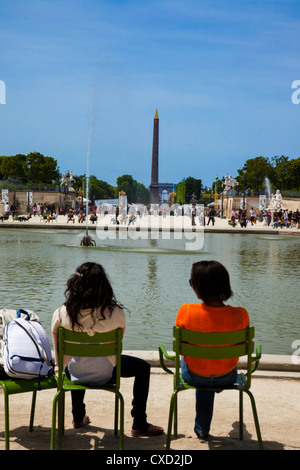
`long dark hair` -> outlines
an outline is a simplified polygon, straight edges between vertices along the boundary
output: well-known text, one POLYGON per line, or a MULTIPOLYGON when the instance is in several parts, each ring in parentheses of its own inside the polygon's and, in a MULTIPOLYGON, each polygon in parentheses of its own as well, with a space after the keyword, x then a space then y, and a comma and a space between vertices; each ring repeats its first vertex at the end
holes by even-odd
POLYGON ((233 295, 231 288, 229 274, 226 268, 220 263, 216 261, 200 261, 202 262, 197 262, 192 265, 190 284, 196 293, 198 293, 206 304, 212 298, 220 299, 221 301, 225 301, 233 295))
POLYGON ((103 320, 112 314, 114 308, 118 305, 112 287, 104 269, 99 263, 87 262, 78 267, 75 273, 71 275, 67 282, 67 287, 65 291, 66 300, 64 304, 66 307, 67 313, 72 325, 73 330, 75 326, 82 328, 80 321, 80 311, 84 309, 91 309, 91 315, 94 321, 103 320), (100 308, 100 314, 96 318, 95 310, 100 308))

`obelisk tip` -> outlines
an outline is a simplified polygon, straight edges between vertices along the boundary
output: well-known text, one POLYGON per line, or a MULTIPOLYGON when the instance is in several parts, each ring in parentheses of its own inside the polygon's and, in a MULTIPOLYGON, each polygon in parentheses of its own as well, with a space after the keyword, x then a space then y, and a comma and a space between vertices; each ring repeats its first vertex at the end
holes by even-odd
POLYGON ((154 119, 159 119, 158 112, 156 108, 156 111, 154 119))

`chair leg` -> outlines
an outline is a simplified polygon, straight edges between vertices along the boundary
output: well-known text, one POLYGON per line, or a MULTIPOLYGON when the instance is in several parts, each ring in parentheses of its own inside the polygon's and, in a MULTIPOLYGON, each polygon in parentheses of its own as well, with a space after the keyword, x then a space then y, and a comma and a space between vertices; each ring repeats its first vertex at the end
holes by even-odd
POLYGON ((117 436, 118 432, 118 424, 119 406, 119 398, 115 392, 115 406, 114 423, 114 435, 117 436))
POLYGON ((54 450, 55 448, 55 443, 56 425, 56 396, 55 396, 53 401, 52 410, 52 422, 51 433, 50 450, 54 450))
POLYGON ((9 395, 6 389, 6 388, 3 387, 4 395, 4 400, 5 420, 5 450, 9 450, 10 446, 9 437, 9 395))
POLYGON ((65 414, 65 394, 66 393, 62 392, 58 402, 58 418, 59 416, 58 428, 61 435, 61 436, 64 435, 65 414))
POLYGON ((177 436, 178 432, 178 394, 176 393, 174 401, 174 436, 177 436))
MULTIPOLYGON (((166 450, 168 450, 170 449, 170 445, 172 429, 172 421, 174 416, 175 410, 175 408, 177 408, 177 391, 175 390, 171 395, 169 412, 168 427, 167 431, 166 450)), ((176 422, 177 420, 177 410, 176 411, 176 422)), ((177 434, 177 424, 176 426, 176 436, 177 434)))
POLYGON ((242 440, 243 440, 243 391, 239 390, 239 439, 242 440))
POLYGON ((65 393, 66 392, 62 391, 61 392, 58 399, 58 447, 61 448, 62 446, 62 437, 64 433, 64 421, 65 397, 65 393))
MULTIPOLYGON (((51 435, 50 450, 54 450, 55 448, 56 428, 56 420, 57 410, 61 405, 61 396, 60 391, 55 394, 53 401, 52 410, 52 420, 51 435)), ((60 428, 60 416, 58 416, 58 431, 60 428)))
POLYGON ((249 390, 245 390, 245 391, 248 395, 250 397, 252 408, 253 415, 256 429, 257 437, 259 448, 261 450, 263 450, 263 445, 258 418, 255 401, 253 395, 249 390))
POLYGON ((33 391, 32 400, 31 408, 30 423, 29 429, 31 433, 33 431, 33 427, 35 411, 36 399, 36 391, 33 391))
POLYGON ((124 448, 124 400, 122 395, 120 392, 119 396, 120 406, 120 439, 119 446, 120 450, 123 450, 124 448))

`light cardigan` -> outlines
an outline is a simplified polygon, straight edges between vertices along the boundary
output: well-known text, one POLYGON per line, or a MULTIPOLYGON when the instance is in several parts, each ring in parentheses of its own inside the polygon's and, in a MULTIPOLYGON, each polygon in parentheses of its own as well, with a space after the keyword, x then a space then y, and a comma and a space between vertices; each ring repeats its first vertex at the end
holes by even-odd
MULTIPOLYGON (((116 364, 116 356, 110 356, 102 358, 88 358, 80 357, 73 358, 69 356, 64 356, 64 367, 68 366, 72 381, 79 383, 88 383, 100 385, 104 384, 112 377, 113 369, 116 364)), ((120 307, 116 306, 110 316, 108 311, 103 312, 106 318, 103 320, 96 320, 95 325, 90 314, 91 309, 82 310, 80 316, 79 321, 82 326, 82 330, 76 327, 74 331, 83 331, 91 334, 98 332, 106 332, 111 331, 117 328, 122 328, 124 334, 126 322, 124 310, 120 307)), ((58 335, 58 328, 62 327, 66 329, 72 330, 71 322, 67 314, 66 307, 63 305, 53 313, 51 329, 56 363, 58 360, 58 353, 57 349, 58 335)), ((96 318, 100 316, 100 312, 95 310, 94 314, 96 318)))
MULTIPOLYGON (((241 307, 223 306, 225 307, 210 307, 202 303, 196 304, 185 304, 181 306, 178 312, 176 322, 176 326, 195 331, 208 332, 227 332, 240 330, 249 327, 249 318, 247 310, 241 307)), ((238 362, 238 358, 216 360, 218 359, 202 359, 185 356, 184 361, 190 371, 200 375, 208 376, 228 373, 234 369, 238 362)))

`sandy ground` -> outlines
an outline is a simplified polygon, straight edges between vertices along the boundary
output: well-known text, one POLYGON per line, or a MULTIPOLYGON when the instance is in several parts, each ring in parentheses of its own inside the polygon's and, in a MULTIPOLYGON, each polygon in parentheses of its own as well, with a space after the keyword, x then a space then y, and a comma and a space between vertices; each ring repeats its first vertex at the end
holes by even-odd
MULTIPOLYGON (((299 422, 300 418, 300 372, 277 372, 257 371, 251 388, 255 398, 265 450, 300 450, 299 422)), ((171 450, 176 451, 227 450, 257 450, 258 448, 250 401, 246 395, 244 399, 244 440, 240 442, 238 432, 238 393, 234 391, 224 391, 216 396, 210 439, 205 442, 198 439, 193 431, 194 419, 194 391, 184 391, 179 394, 179 422, 178 437, 171 440, 171 450)), ((63 450, 95 450, 118 451, 118 438, 113 435, 113 421, 114 399, 112 394, 106 392, 90 391, 86 394, 87 413, 90 417, 92 423, 84 428, 73 430, 69 393, 66 398, 65 434, 63 440, 63 450)), ((52 400, 55 390, 38 392, 34 432, 28 430, 31 397, 28 393, 10 396, 10 450, 49 450, 50 446, 52 400)), ((151 382, 148 403, 148 421, 167 429, 169 401, 172 390, 172 376, 155 368, 151 375, 151 382)), ((166 436, 133 438, 130 433, 132 421, 130 413, 132 394, 132 379, 122 379, 121 389, 125 402, 125 430, 124 449, 131 452, 146 450, 157 453, 165 451, 166 436)), ((0 435, 0 450, 4 449, 4 431, 0 435)), ((1 406, 0 419, 4 424, 3 406, 1 406)))

